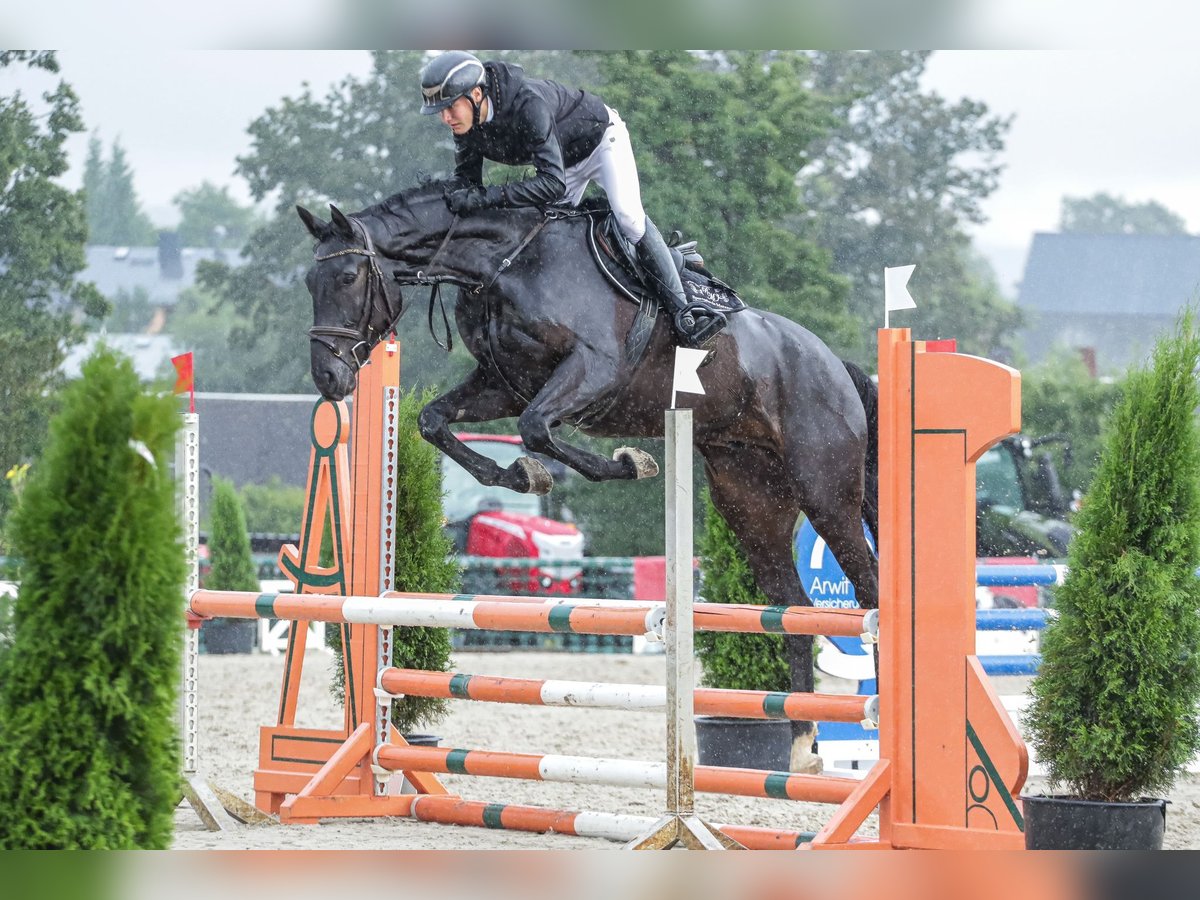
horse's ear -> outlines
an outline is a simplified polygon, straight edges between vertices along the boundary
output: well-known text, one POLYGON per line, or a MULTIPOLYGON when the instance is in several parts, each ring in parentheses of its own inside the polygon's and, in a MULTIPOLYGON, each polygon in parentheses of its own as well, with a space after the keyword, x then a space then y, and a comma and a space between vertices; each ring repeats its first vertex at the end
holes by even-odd
POLYGON ((347 236, 354 237, 354 230, 350 222, 344 214, 334 205, 330 203, 330 209, 332 217, 332 225, 347 236))
POLYGON ((300 218, 313 238, 317 240, 322 240, 329 227, 328 223, 322 221, 304 207, 297 205, 296 210, 300 218))

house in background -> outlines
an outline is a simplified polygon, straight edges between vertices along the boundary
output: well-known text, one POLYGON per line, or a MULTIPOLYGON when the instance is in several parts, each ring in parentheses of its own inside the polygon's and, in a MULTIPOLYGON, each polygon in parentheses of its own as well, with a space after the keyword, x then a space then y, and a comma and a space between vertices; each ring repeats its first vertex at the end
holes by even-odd
POLYGON ((170 311, 175 307, 181 292, 195 284, 197 264, 202 260, 226 260, 237 263, 236 255, 209 248, 181 247, 175 232, 162 232, 157 247, 127 247, 92 245, 86 247, 86 269, 78 275, 79 281, 92 281, 106 298, 113 300, 123 293, 130 296, 142 291, 155 312, 146 333, 154 334, 161 330, 170 311))
POLYGON ((1027 318, 1019 345, 1031 362, 1041 362, 1056 346, 1093 356, 1097 372, 1114 375, 1147 357, 1157 336, 1174 324, 1179 311, 1190 302, 1200 299, 1200 236, 1042 233, 1034 235, 1016 302, 1027 318))

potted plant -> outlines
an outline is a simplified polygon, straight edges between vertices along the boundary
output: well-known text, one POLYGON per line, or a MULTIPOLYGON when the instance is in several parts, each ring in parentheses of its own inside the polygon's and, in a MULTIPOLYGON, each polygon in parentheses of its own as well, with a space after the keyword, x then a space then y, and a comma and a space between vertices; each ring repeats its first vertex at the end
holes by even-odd
MULTIPOLYGON (((438 451, 421 437, 416 421, 421 410, 432 397, 431 391, 422 395, 412 391, 402 395, 397 410, 397 497, 394 590, 435 593, 456 593, 461 576, 452 541, 443 528, 441 472, 438 451)), ((449 671, 451 658, 451 639, 447 628, 410 627, 393 629, 392 666, 436 672, 449 671)), ((409 743, 437 745, 437 736, 414 733, 416 729, 433 725, 445 715, 449 703, 443 699, 407 695, 392 702, 391 722, 409 743)), ((336 655, 332 692, 341 703, 344 695, 340 630, 330 629, 330 643, 336 655)))
MULTIPOLYGON (((708 688, 790 692, 790 676, 781 635, 696 632, 693 645, 702 664, 701 683, 708 688)), ((792 738, 792 722, 779 719, 747 719, 706 716, 696 716, 698 760, 701 764, 783 771, 789 769, 792 738)), ((706 603, 769 604, 767 598, 759 591, 739 541, 704 491, 704 527, 699 546, 703 598, 706 603)), ((796 640, 812 640, 798 635, 796 640)))
POLYGON ((1195 416, 1200 397, 1196 379, 1200 342, 1194 310, 1187 310, 1175 329, 1157 342, 1150 366, 1131 371, 1113 415, 1096 474, 1077 520, 1078 532, 1069 550, 1067 579, 1056 593, 1057 617, 1043 635, 1041 668, 1032 683, 1025 727, 1055 794, 1024 797, 1027 847, 1072 849, 1161 848, 1166 814, 1164 795, 1200 746, 1196 707, 1200 696, 1200 513, 1200 451, 1195 416))
MULTIPOLYGON (((204 579, 204 585, 207 589, 258 592, 260 585, 250 547, 242 504, 233 483, 220 477, 214 477, 210 521, 210 538, 208 546, 212 566, 204 579)), ((202 623, 200 636, 204 652, 211 654, 250 653, 255 649, 258 629, 258 619, 215 618, 202 623)))

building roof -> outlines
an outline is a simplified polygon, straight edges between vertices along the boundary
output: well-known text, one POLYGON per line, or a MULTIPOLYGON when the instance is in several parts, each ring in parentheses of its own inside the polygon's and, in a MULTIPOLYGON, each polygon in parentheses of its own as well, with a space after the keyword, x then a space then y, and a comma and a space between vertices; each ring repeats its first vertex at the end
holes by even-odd
POLYGON ((118 247, 102 245, 86 246, 87 267, 78 277, 80 281, 92 281, 106 298, 112 299, 122 290, 130 294, 139 289, 144 290, 151 304, 155 306, 174 307, 181 291, 194 285, 198 261, 224 258, 235 264, 238 260, 236 253, 226 253, 223 257, 213 248, 182 248, 177 250, 175 277, 171 277, 171 264, 157 247, 118 247))
POLYGON ((1172 316, 1188 302, 1200 296, 1200 236, 1182 235, 1161 236, 1153 235, 1038 233, 1034 236, 1018 296, 1019 307, 1046 313, 1172 316))
POLYGON ((307 483, 311 447, 310 426, 317 395, 287 394, 250 394, 199 392, 195 396, 200 425, 199 461, 202 468, 234 482, 237 486, 268 483, 275 475, 285 484, 302 487, 307 483))

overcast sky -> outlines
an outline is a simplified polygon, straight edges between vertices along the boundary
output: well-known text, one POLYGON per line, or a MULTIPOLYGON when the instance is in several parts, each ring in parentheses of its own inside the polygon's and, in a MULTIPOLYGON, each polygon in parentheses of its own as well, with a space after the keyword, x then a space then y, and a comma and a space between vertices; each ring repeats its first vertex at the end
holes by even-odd
MULTIPOLYGON (((992 261, 1007 289, 1019 278, 1032 233, 1056 228, 1061 197, 1107 191, 1132 201, 1157 200, 1184 217, 1191 231, 1200 232, 1200 118, 1195 114, 1200 88, 1200 56, 1191 50, 937 51, 928 68, 926 85, 952 99, 964 95, 984 102, 995 112, 1016 115, 1002 160, 1006 165, 1000 188, 985 204, 989 222, 975 230, 977 245, 992 261)), ((145 51, 62 50, 59 55, 61 74, 78 92, 89 131, 97 128, 106 148, 119 137, 132 167, 140 200, 158 225, 174 224, 177 214, 170 199, 205 180, 230 185, 236 197, 247 199, 244 183, 234 177, 235 156, 248 150, 247 124, 284 96, 295 96, 307 80, 318 93, 345 75, 364 76, 371 68, 366 51, 145 51)), ((83 134, 72 141, 73 168, 66 182, 78 186, 88 138, 83 134)), ((9 93, 18 77, 0 69, 0 93, 9 93)))

